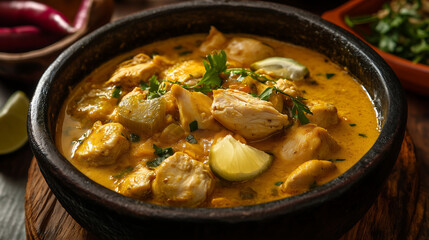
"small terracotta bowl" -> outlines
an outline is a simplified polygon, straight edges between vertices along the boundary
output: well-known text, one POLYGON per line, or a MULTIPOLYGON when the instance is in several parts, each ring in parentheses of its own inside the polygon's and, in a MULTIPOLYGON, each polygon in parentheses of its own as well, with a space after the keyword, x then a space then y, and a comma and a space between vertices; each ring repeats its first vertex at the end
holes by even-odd
POLYGON ((282 237, 290 239, 336 239, 355 224, 369 208, 378 194, 397 157, 404 134, 406 119, 406 107, 403 91, 395 74, 380 56, 361 40, 341 28, 314 15, 288 6, 264 2, 218 1, 199 1, 167 6, 142 12, 105 26, 75 43, 58 57, 41 78, 30 106, 28 129, 31 146, 45 179, 62 205, 81 225, 101 238, 112 239, 164 239, 169 237, 189 239, 272 239, 282 237), (194 33, 206 33, 212 25, 227 33, 246 33, 266 36, 304 46, 322 53, 335 62, 349 69, 367 90, 373 101, 380 120, 381 133, 373 147, 348 171, 332 181, 306 193, 276 201, 255 205, 216 209, 202 208, 184 208, 154 205, 126 197, 110 190, 92 181, 80 172, 59 153, 54 141, 56 122, 61 105, 68 93, 69 86, 74 86, 88 74, 107 60, 153 41, 194 33))
POLYGON ((408 60, 383 51, 365 41, 361 35, 347 25, 344 20, 344 16, 356 16, 372 14, 378 11, 387 0, 352 0, 333 10, 325 12, 321 17, 347 30, 360 38, 373 48, 378 54, 382 56, 395 72, 403 85, 406 89, 425 95, 429 95, 429 66, 427 65, 414 63, 408 60))
MULTIPOLYGON (((63 50, 88 33, 101 26, 109 22, 113 13, 113 0, 91 0, 89 6, 86 19, 82 27, 76 32, 67 36, 52 44, 42 48, 26 52, 16 53, 12 53, 0 52, 0 77, 8 81, 16 81, 28 83, 37 82, 47 68, 63 50)), ((38 1, 52 7, 63 13, 68 19, 73 19, 77 11, 82 0, 46 0, 42 1, 38 1)))

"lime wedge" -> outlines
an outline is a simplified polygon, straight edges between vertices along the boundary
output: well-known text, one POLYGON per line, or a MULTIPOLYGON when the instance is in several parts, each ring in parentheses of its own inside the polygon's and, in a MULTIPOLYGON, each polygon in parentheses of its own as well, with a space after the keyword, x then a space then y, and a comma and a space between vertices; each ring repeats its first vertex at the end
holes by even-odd
POLYGON ((272 156, 262 151, 248 145, 242 143, 235 139, 230 135, 228 135, 212 146, 210 150, 209 159, 209 164, 212 171, 218 176, 229 181, 242 181, 251 179, 259 175, 269 167, 273 158, 272 156))
POLYGON ((1 134, 0 141, 0 154, 6 154, 14 151, 18 149, 25 144, 28 138, 27 135, 27 115, 29 104, 29 100, 23 92, 17 91, 8 99, 6 103, 0 111, 0 130, 1 134))
POLYGON ((272 57, 254 63, 249 67, 254 71, 262 69, 268 73, 268 74, 278 78, 285 78, 290 80, 297 81, 304 79, 309 73, 309 71, 307 67, 290 58, 276 57, 272 57))

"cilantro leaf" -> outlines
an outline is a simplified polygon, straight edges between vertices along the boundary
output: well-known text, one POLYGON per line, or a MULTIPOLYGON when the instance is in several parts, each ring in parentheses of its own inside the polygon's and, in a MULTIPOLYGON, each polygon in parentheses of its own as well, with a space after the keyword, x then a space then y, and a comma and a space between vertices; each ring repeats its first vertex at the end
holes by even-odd
POLYGON ((206 71, 204 75, 200 81, 195 85, 189 88, 196 90, 194 91, 199 91, 206 94, 214 89, 220 88, 222 84, 223 80, 220 76, 220 74, 225 72, 227 68, 227 59, 226 54, 222 49, 219 53, 214 53, 213 55, 209 54, 207 57, 208 63, 207 61, 203 61, 204 66, 206 71))
POLYGON ((141 89, 150 91, 149 92, 149 94, 147 96, 148 99, 158 98, 166 93, 165 85, 162 81, 161 83, 157 80, 157 76, 155 75, 153 75, 149 80, 149 84, 142 82, 140 84, 141 89))
POLYGON ((301 101, 306 100, 308 100, 300 96, 296 97, 293 97, 274 86, 273 89, 277 92, 287 96, 292 100, 293 104, 292 110, 291 108, 293 118, 298 119, 302 125, 308 124, 310 120, 306 117, 305 113, 313 115, 313 114, 306 104, 305 106, 305 104, 301 101))
POLYGON ((197 144, 198 142, 193 135, 189 134, 186 138, 187 142, 191 143, 192 144, 197 144))
POLYGON ((122 90, 121 92, 121 88, 120 86, 116 86, 114 89, 113 94, 112 92, 112 97, 115 98, 119 98, 121 94, 122 90))
POLYGON ((275 80, 272 80, 260 74, 258 74, 250 70, 242 68, 232 68, 226 70, 225 73, 229 74, 240 75, 240 77, 236 80, 240 81, 246 77, 249 76, 255 80, 256 80, 262 83, 266 83, 268 81, 275 82, 275 80))
POLYGON ((174 152, 172 148, 171 147, 163 149, 153 144, 153 147, 155 151, 155 155, 159 156, 152 160, 153 161, 149 161, 145 164, 149 167, 152 168, 159 166, 165 159, 174 154, 174 152))
POLYGON ((260 98, 262 100, 268 101, 268 100, 272 94, 273 93, 273 89, 272 87, 268 87, 257 97, 260 98))

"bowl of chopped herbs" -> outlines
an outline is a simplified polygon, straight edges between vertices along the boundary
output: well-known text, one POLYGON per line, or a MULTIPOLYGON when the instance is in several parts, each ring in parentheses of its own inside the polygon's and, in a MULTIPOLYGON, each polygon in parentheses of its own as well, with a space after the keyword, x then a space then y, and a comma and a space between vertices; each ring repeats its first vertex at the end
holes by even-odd
POLYGON ((405 88, 418 93, 428 95, 429 89, 429 1, 419 0, 374 0, 370 1, 360 0, 352 0, 333 10, 324 13, 321 17, 346 29, 365 41, 382 56, 395 72, 405 88))

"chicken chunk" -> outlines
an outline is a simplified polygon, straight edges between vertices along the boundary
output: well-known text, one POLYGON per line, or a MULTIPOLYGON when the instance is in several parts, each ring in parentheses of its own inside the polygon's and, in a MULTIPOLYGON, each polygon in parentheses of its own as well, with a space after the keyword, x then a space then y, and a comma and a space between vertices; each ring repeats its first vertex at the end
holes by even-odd
POLYGON ((154 171, 149 169, 144 166, 138 166, 137 169, 130 173, 122 179, 119 188, 119 192, 124 195, 132 198, 139 199, 144 199, 150 196, 151 192, 151 182, 155 179, 156 175, 154 171))
POLYGON ((336 171, 336 167, 334 163, 324 160, 311 160, 302 164, 291 173, 286 180, 281 186, 281 190, 286 193, 293 194, 298 194, 309 190, 312 185, 316 185, 322 178, 326 177, 336 171))
POLYGON ((206 169, 202 163, 193 159, 186 154, 181 152, 177 152, 162 162, 162 163, 156 170, 156 178, 153 183, 153 189, 154 197, 169 205, 187 207, 194 207, 199 205, 204 202, 211 193, 214 187, 214 178, 208 169, 206 169))
POLYGON ((116 69, 111 78, 107 81, 107 85, 119 85, 123 87, 134 87, 139 85, 141 81, 146 81, 152 76, 159 73, 166 68, 172 65, 170 61, 164 57, 157 55, 152 59, 148 56, 144 54, 138 54, 132 59, 124 62, 116 69))
POLYGON ((223 47, 227 40, 225 36, 214 27, 212 26, 210 30, 209 34, 205 41, 200 45, 200 51, 205 54, 209 54, 214 50, 224 49, 223 48, 223 47))
MULTIPOLYGON (((302 94, 294 82, 284 79, 278 79, 276 82, 275 87, 279 89, 289 95, 293 97, 303 96, 302 95, 302 94)), ((286 97, 289 99, 286 95, 285 97, 286 97)))
MULTIPOLYGON (((303 96, 302 95, 302 94, 294 82, 284 79, 280 79, 276 81, 275 87, 279 89, 285 93, 293 97, 303 96)), ((282 94, 282 96, 288 106, 291 107, 293 103, 291 99, 287 96, 282 94)))
POLYGON ((290 168, 293 169, 305 162, 312 159, 327 159, 333 153, 334 153, 340 149, 340 147, 336 141, 328 133, 326 129, 317 126, 313 124, 309 124, 291 128, 289 132, 285 137, 281 145, 275 149, 276 156, 282 161, 285 161, 290 168))
POLYGON ((248 67, 255 62, 269 57, 274 56, 274 50, 269 46, 255 39, 238 37, 233 37, 228 43, 225 49, 229 60, 235 61, 241 64, 242 67, 248 67))
POLYGON ((176 84, 171 87, 171 94, 175 97, 176 101, 179 111, 180 118, 180 122, 182 126, 186 131, 190 132, 189 124, 194 121, 198 121, 198 129, 205 129, 212 130, 216 131, 221 129, 221 127, 216 121, 213 117, 211 110, 212 100, 208 96, 203 94, 199 92, 190 92, 176 84))
POLYGON ((129 148, 130 144, 126 137, 127 133, 125 128, 119 123, 108 123, 103 125, 98 120, 94 125, 89 135, 77 148, 72 157, 90 166, 100 166, 114 164, 120 156, 126 152, 129 148))
POLYGON ((83 89, 77 92, 81 93, 76 95, 76 97, 73 97, 71 101, 70 108, 67 109, 68 114, 69 114, 76 118, 81 119, 84 121, 89 121, 90 124, 92 124, 97 120, 101 120, 105 121, 109 120, 111 114, 114 110, 118 99, 111 97, 114 90, 111 86, 106 88, 97 88, 89 90, 83 89), (89 91, 86 94, 85 91, 89 91))
POLYGON ((313 113, 312 115, 308 114, 307 115, 308 118, 310 122, 315 124, 321 127, 325 128, 329 127, 338 123, 338 119, 337 108, 333 105, 329 103, 319 100, 313 100, 309 101, 306 101, 306 104, 312 112, 313 113))
POLYGON ((230 89, 225 90, 221 89, 213 91, 213 97, 212 112, 215 119, 220 122, 223 126, 232 131, 239 134, 249 140, 261 139, 268 136, 281 129, 289 123, 287 115, 283 115, 274 108, 271 102, 261 100, 241 91, 230 89))
POLYGON ((178 64, 164 71, 163 75, 160 75, 161 78, 174 82, 179 82, 187 85, 192 86, 198 83, 205 73, 206 71, 204 65, 201 61, 190 60, 178 64))

